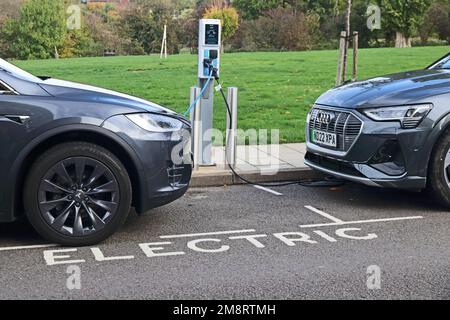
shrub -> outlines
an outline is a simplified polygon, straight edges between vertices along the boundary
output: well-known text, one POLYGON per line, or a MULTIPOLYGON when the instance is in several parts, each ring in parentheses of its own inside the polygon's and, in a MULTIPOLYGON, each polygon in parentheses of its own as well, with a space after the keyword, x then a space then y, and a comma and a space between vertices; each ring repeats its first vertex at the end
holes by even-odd
POLYGON ((419 33, 422 41, 421 45, 426 45, 428 42, 430 37, 435 36, 442 40, 447 41, 450 45, 450 2, 444 3, 446 2, 435 1, 430 7, 427 13, 423 23, 419 29, 419 33))
POLYGON ((98 46, 95 42, 90 36, 88 30, 85 28, 78 30, 72 30, 67 33, 64 41, 63 48, 60 52, 60 57, 63 58, 81 57, 86 56, 93 56, 97 54, 99 50, 98 46))
POLYGON ((317 32, 319 26, 317 17, 313 15, 306 15, 301 12, 294 12, 291 10, 283 8, 279 8, 268 11, 262 16, 255 20, 244 22, 241 27, 237 35, 233 39, 233 48, 244 48, 247 50, 279 50, 283 51, 300 50, 309 50, 315 47, 318 41, 317 32))

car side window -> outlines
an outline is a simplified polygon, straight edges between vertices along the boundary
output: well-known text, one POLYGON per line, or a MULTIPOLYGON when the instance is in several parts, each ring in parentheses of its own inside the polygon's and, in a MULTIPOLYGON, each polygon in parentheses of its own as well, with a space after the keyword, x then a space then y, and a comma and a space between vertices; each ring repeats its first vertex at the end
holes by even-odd
POLYGON ((430 68, 431 69, 450 69, 450 54, 440 60, 434 63, 430 68))
POLYGON ((442 67, 444 69, 450 69, 450 56, 445 63, 444 61, 444 63, 442 67))

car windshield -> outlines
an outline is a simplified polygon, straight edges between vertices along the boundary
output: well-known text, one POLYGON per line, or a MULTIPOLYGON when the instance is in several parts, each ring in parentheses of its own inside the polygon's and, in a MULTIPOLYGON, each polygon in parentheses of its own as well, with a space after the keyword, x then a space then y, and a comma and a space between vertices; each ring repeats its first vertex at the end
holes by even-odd
POLYGON ((41 82, 43 81, 39 78, 23 70, 4 60, 0 58, 0 71, 3 71, 8 73, 12 75, 17 78, 28 81, 35 82, 41 82))
POLYGON ((431 69, 450 69, 450 54, 448 54, 448 55, 439 61, 437 62, 432 66, 431 65, 431 69))

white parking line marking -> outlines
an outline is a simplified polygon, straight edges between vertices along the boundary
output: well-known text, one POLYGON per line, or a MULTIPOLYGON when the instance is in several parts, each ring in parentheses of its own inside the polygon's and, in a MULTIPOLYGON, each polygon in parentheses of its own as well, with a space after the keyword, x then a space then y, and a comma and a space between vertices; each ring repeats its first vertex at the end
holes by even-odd
POLYGON ((422 216, 413 216, 409 217, 390 218, 382 219, 377 219, 365 220, 344 222, 336 223, 321 224, 309 225, 300 225, 301 228, 315 228, 333 226, 341 226, 345 225, 364 224, 374 223, 385 222, 393 222, 398 221, 411 220, 424 219, 424 217, 422 216))
POLYGON ((0 251, 8 251, 23 250, 42 249, 56 247, 60 246, 56 244, 49 244, 47 245, 39 245, 23 246, 5 247, 0 247, 0 251))
POLYGON ((214 232, 206 233, 186 234, 174 235, 164 236, 160 236, 161 239, 168 239, 183 238, 196 237, 200 236, 200 237, 204 236, 219 235, 236 234, 243 233, 254 233, 257 231, 254 229, 249 229, 245 230, 240 230, 226 231, 214 232))
POLYGON ((345 222, 335 217, 314 207, 310 206, 305 206, 305 208, 322 216, 334 222, 335 223, 343 223, 345 222))
POLYGON ((264 187, 256 185, 254 185, 254 187, 260 190, 265 191, 269 193, 273 194, 277 196, 283 196, 283 194, 275 191, 271 189, 264 187))

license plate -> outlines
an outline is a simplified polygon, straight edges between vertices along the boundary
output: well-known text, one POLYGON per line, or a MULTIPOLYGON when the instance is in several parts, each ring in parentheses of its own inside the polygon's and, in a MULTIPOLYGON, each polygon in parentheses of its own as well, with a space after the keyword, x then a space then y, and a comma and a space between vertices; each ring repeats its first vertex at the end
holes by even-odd
POLYGON ((335 134, 317 130, 312 130, 311 133, 312 142, 330 147, 332 147, 336 148, 337 146, 337 135, 335 134))

